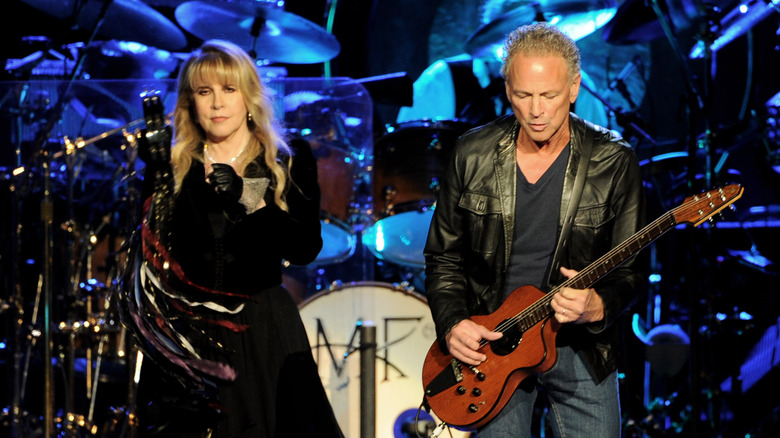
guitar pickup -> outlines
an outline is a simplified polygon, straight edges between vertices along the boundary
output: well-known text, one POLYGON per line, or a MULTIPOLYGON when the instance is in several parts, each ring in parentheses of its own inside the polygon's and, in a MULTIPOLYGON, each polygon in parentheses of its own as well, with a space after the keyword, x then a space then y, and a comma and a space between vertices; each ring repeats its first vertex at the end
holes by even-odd
POLYGON ((461 365, 459 361, 453 358, 450 363, 449 367, 443 369, 429 384, 425 389, 426 396, 433 396, 455 385, 463 380, 463 374, 461 365))

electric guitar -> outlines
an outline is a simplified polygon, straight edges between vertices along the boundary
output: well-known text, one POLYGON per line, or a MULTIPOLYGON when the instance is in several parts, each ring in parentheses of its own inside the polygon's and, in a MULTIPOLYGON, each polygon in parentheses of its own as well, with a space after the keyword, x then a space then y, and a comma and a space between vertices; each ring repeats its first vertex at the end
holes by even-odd
POLYGON ((546 294, 532 286, 522 286, 511 293, 499 309, 488 315, 474 315, 472 321, 504 334, 498 341, 481 340, 480 350, 488 359, 477 367, 462 363, 449 354, 443 353, 437 341, 433 343, 425 358, 422 376, 425 400, 430 408, 444 423, 461 428, 471 429, 483 426, 499 413, 509 400, 517 386, 527 377, 547 371, 556 361, 555 336, 561 324, 554 318, 550 302, 557 291, 565 287, 585 289, 630 258, 663 234, 679 224, 688 223, 698 226, 732 204, 742 196, 744 189, 740 184, 733 184, 686 198, 682 204, 668 212, 582 270, 576 275, 546 294))

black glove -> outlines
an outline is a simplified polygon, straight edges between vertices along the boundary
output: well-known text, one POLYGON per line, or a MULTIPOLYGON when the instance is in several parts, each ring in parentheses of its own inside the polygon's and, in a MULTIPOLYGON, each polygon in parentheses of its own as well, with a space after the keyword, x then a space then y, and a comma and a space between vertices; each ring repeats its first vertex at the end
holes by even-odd
POLYGON ((230 165, 221 163, 212 163, 212 172, 208 176, 209 182, 223 201, 230 206, 239 202, 243 191, 243 179, 237 175, 235 171, 230 165))

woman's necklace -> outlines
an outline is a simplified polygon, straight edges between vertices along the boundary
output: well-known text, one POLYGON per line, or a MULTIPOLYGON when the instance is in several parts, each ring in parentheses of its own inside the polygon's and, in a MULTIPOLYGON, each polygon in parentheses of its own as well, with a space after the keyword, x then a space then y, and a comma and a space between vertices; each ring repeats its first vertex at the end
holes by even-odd
MULTIPOLYGON (((247 144, 233 157, 224 164, 231 164, 237 160, 243 153, 246 149, 248 145, 249 144, 247 144)), ((208 151, 208 144, 204 143, 204 153, 205 155, 211 163, 217 163, 217 162, 211 155, 208 151)))

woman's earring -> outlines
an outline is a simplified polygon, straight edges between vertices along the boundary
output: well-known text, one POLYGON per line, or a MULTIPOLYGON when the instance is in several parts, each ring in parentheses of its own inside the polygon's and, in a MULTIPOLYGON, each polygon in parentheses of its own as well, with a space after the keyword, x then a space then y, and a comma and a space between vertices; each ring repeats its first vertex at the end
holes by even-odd
POLYGON ((248 122, 252 122, 252 116, 251 112, 248 112, 247 117, 248 122))

